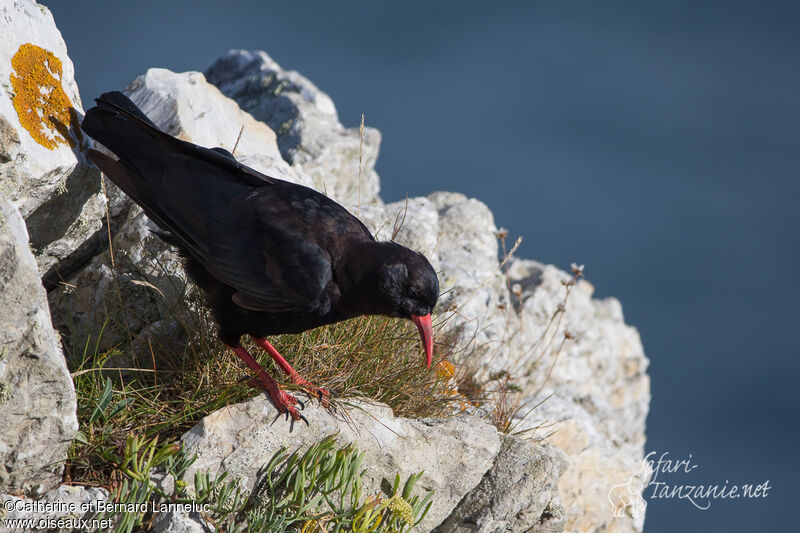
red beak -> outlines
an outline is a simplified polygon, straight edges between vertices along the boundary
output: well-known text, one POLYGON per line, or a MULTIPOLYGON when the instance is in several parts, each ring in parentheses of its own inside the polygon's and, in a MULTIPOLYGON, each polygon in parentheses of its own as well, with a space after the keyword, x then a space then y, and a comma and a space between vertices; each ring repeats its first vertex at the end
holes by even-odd
POLYGON ((433 347, 432 322, 431 315, 428 314, 423 316, 415 315, 411 315, 411 319, 416 325, 421 337, 425 349, 427 366, 429 369, 432 363, 433 347))

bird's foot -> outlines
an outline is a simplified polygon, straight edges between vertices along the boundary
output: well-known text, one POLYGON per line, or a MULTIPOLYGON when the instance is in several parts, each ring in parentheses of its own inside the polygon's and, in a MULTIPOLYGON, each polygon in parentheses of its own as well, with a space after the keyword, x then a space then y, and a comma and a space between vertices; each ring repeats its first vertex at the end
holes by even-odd
POLYGON ((246 382, 251 386, 264 390, 269 396, 271 401, 280 414, 285 414, 292 417, 293 421, 302 420, 308 425, 307 419, 300 414, 295 405, 303 406, 303 404, 293 396, 282 390, 279 385, 258 363, 241 345, 229 346, 235 354, 240 357, 251 370, 256 373, 256 377, 250 379, 246 382))
POLYGON ((289 364, 271 343, 269 343, 266 339, 261 337, 251 336, 254 341, 271 356, 277 366, 281 368, 288 376, 290 380, 304 390, 312 397, 316 397, 320 402, 323 407, 328 408, 330 405, 331 392, 327 389, 316 386, 299 375, 289 364))
POLYGON ((307 419, 301 414, 296 406, 300 405, 300 409, 304 409, 305 404, 294 396, 282 390, 275 380, 265 380, 261 375, 248 380, 246 383, 254 388, 260 389, 267 393, 272 403, 276 408, 280 414, 285 414, 295 420, 302 420, 308 425, 307 419))

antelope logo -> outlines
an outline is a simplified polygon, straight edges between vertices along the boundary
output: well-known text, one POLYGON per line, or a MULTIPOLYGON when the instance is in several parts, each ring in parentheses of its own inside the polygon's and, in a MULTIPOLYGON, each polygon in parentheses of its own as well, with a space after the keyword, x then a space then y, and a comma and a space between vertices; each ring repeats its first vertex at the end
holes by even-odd
POLYGON ((648 460, 643 460, 641 467, 638 471, 631 475, 630 479, 624 483, 612 486, 608 493, 608 497, 614 517, 620 517, 625 516, 626 512, 631 516, 638 519, 644 515, 647 503, 642 494, 649 482, 652 471, 652 465, 648 460))

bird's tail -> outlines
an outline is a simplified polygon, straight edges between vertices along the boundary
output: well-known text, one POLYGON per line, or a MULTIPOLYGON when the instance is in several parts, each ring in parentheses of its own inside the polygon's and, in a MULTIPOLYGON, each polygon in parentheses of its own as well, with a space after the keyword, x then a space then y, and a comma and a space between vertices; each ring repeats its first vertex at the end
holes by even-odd
MULTIPOLYGON (((167 150, 182 153, 235 173, 237 182, 251 186, 263 186, 276 180, 237 162, 231 154, 222 148, 206 148, 176 138, 160 130, 128 97, 117 91, 103 93, 96 101, 97 105, 87 111, 81 127, 84 132, 106 147, 118 157, 123 165, 145 177, 151 174, 146 167, 161 160, 153 156, 160 151, 167 150)), ((100 166, 96 160, 96 152, 89 150, 89 157, 100 166)))
POLYGON ((118 160, 92 148, 86 152, 88 156, 108 178, 116 184, 130 197, 147 211, 148 216, 162 227, 169 227, 163 212, 158 206, 158 186, 147 181, 152 177, 161 174, 155 167, 159 161, 158 153, 173 141, 182 142, 161 131, 131 100, 121 93, 116 91, 102 94, 96 101, 97 105, 86 112, 81 128, 87 134, 115 154, 118 160))
POLYGON ((176 138, 162 131, 126 96, 118 92, 107 92, 96 99, 97 105, 86 112, 82 125, 83 131, 111 151, 117 158, 93 149, 87 151, 88 157, 124 192, 143 208, 148 217, 164 230, 180 240, 187 250, 195 250, 203 244, 198 234, 204 232, 202 219, 220 203, 227 204, 231 198, 247 195, 253 188, 277 182, 276 180, 238 163, 230 154, 220 149, 209 149, 176 138))
MULTIPOLYGON (((144 123, 157 130, 157 126, 126 96, 118 91, 112 91, 104 93, 96 99, 97 107, 90 110, 96 113, 103 111, 121 112, 131 117, 144 123)), ((88 126, 93 128, 93 121, 90 119, 88 126)), ((87 124, 84 120, 83 128, 86 128, 87 124)), ((85 118, 89 118, 88 111, 85 118)))
MULTIPOLYGON (((150 175, 145 168, 137 168, 143 165, 146 166, 156 161, 153 150, 158 151, 168 147, 180 150, 185 143, 160 130, 130 99, 120 92, 114 91, 102 94, 96 101, 97 105, 86 112, 81 128, 84 132, 107 148, 118 157, 123 166, 136 171, 142 176, 150 175)), ((97 164, 97 152, 89 150, 89 157, 97 164)), ((109 175, 116 183, 115 175, 109 175)), ((124 189, 123 184, 119 185, 124 189)))

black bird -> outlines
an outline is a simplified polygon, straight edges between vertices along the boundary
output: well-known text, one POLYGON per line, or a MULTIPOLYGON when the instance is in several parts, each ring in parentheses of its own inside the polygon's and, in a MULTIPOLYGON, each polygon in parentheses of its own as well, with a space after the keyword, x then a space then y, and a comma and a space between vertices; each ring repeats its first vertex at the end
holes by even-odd
POLYGON ((269 354, 291 380, 326 402, 328 393, 302 378, 265 338, 269 335, 299 332, 361 315, 383 315, 410 319, 416 324, 424 344, 427 366, 431 365, 433 342, 430 316, 438 297, 438 277, 427 259, 421 254, 392 242, 377 242, 364 225, 339 204, 312 189, 264 175, 236 161, 232 154, 221 148, 207 149, 163 133, 129 98, 119 92, 106 92, 96 100, 97 105, 86 112, 81 129, 116 155, 117 160, 91 148, 87 153, 90 159, 137 204, 163 230, 158 234, 182 253, 188 274, 202 290, 219 328, 219 337, 256 373, 259 386, 266 391, 279 412, 306 421, 295 406, 302 403, 283 391, 239 342, 246 333, 269 354))

